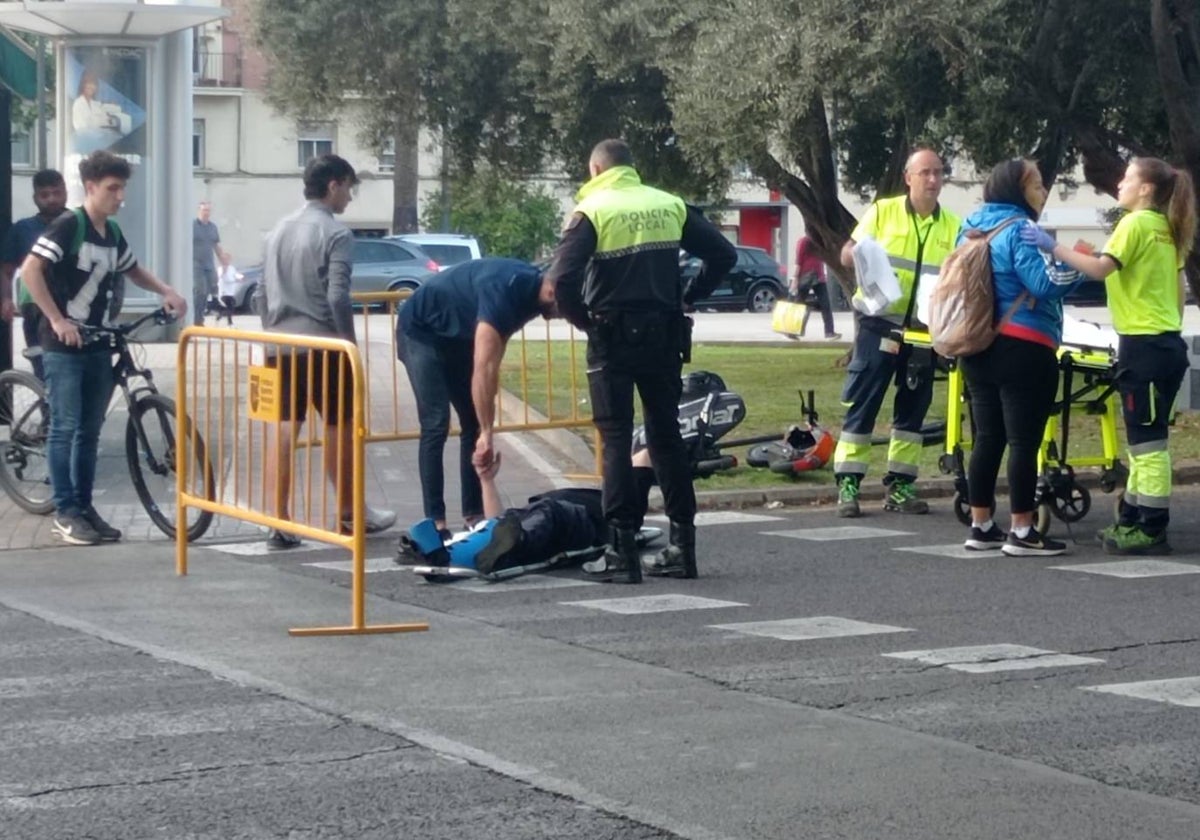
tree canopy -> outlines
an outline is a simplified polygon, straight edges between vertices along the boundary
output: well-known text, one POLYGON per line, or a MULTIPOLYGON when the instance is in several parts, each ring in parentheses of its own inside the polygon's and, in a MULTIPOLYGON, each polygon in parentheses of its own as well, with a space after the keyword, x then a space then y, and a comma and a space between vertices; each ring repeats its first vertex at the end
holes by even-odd
POLYGON ((796 205, 823 254, 831 259, 855 222, 840 200, 844 192, 867 196, 900 189, 903 163, 912 145, 928 142, 959 167, 982 171, 1008 156, 1036 159, 1047 185, 1082 163, 1086 181, 1112 194, 1129 155, 1150 154, 1174 160, 1200 175, 1200 0, 765 0, 725 0, 717 4, 681 4, 667 0, 637 0, 606 6, 575 0, 257 0, 260 40, 275 60, 270 86, 276 102, 297 111, 336 112, 352 90, 371 116, 365 129, 380 137, 418 119, 437 129, 447 145, 452 171, 468 174, 481 162, 516 176, 557 167, 582 180, 589 147, 606 136, 622 136, 630 143, 645 180, 701 201, 720 201, 734 171, 747 170, 796 205))

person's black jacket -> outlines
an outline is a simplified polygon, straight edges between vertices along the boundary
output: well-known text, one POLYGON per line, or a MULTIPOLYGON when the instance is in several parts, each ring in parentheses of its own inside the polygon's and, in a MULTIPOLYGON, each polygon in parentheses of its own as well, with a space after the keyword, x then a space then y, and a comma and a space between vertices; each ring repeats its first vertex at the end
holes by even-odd
POLYGON ((550 273, 555 280, 556 296, 559 310, 566 319, 582 331, 588 329, 591 315, 627 311, 676 311, 708 296, 736 263, 737 251, 715 225, 689 204, 679 247, 703 260, 703 268, 685 289, 681 289, 678 247, 644 251, 604 261, 602 270, 591 259, 597 245, 597 234, 590 220, 582 214, 574 213, 555 251, 550 273))

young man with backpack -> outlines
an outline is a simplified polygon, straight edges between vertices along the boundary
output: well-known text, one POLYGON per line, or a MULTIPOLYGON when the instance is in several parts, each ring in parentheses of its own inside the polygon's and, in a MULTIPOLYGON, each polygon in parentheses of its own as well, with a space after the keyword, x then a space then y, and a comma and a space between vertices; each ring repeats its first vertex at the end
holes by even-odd
POLYGON ((121 274, 146 290, 162 295, 165 308, 179 318, 187 312, 185 299, 139 264, 112 218, 120 209, 132 170, 127 160, 105 151, 97 151, 82 160, 79 166, 85 192, 83 207, 60 215, 35 242, 21 269, 22 279, 41 312, 40 334, 50 410, 47 458, 55 506, 54 533, 68 544, 87 545, 120 540, 122 534, 101 517, 92 504, 99 436, 113 388, 111 352, 107 344, 85 345, 80 326, 101 326, 117 292, 121 274))

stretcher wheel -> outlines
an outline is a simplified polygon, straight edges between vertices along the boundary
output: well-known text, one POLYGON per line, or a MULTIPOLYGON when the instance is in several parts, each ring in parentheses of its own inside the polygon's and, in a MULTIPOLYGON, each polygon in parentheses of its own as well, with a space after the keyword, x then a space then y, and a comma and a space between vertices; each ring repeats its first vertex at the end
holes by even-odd
MULTIPOLYGON (((956 517, 961 524, 969 526, 972 524, 971 510, 966 496, 961 493, 956 493, 953 500, 954 510, 956 517)), ((994 516, 996 508, 994 501, 990 508, 991 515, 994 516)))
POLYGON ((956 472, 958 467, 956 455, 949 453, 943 453, 938 460, 938 467, 940 472, 944 475, 949 475, 956 472))
POLYGON ((1084 518, 1091 509, 1091 496, 1089 491, 1083 486, 1076 483, 1072 483, 1066 496, 1055 495, 1052 499, 1055 515, 1065 522, 1072 523, 1077 522, 1084 518))
POLYGON ((956 493, 953 500, 954 512, 959 522, 964 525, 969 526, 972 524, 971 511, 966 497, 960 493, 956 493))
POLYGON ((1043 537, 1048 535, 1053 517, 1052 511, 1050 505, 1046 503, 1037 505, 1034 526, 1038 534, 1043 537))

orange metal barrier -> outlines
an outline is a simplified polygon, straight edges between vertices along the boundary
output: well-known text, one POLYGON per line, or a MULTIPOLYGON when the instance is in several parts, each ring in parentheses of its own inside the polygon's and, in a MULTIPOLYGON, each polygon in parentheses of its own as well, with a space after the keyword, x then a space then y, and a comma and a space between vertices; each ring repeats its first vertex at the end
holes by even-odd
MULTIPOLYGON (((566 331, 566 339, 553 340, 551 322, 536 320, 510 339, 502 368, 502 386, 498 395, 495 432, 591 429, 596 473, 577 477, 595 479, 600 475, 600 443, 592 419, 583 350, 585 343, 571 326, 558 326, 558 332, 566 331), (511 381, 515 370, 519 385, 515 387, 511 381), (544 410, 534 409, 534 404, 544 405, 544 410), (503 386, 505 378, 510 380, 508 389, 503 386)), ((409 393, 407 377, 396 351, 396 317, 400 304, 411 295, 410 291, 353 294, 354 302, 362 306, 358 335, 363 351, 369 392, 367 442, 417 440, 420 434, 414 405, 403 404, 401 396, 409 393), (387 330, 387 337, 378 336, 381 325, 387 330)))
MULTIPOLYGON (((351 624, 344 626, 290 629, 292 636, 407 632, 428 630, 425 622, 368 626, 365 620, 365 464, 367 379, 357 347, 346 340, 202 327, 184 329, 178 345, 177 402, 179 416, 193 419, 177 440, 177 521, 186 524, 188 507, 206 511, 346 548, 352 552, 351 624), (191 452, 200 451, 201 443, 218 467, 213 488, 190 469, 191 452), (310 416, 301 429, 298 417, 310 400, 321 416, 310 416), (326 426, 323 417, 344 417, 336 426, 326 426), (351 525, 348 533, 342 525, 348 513, 351 525)), ((187 575, 187 527, 177 529, 177 573, 187 575)))

